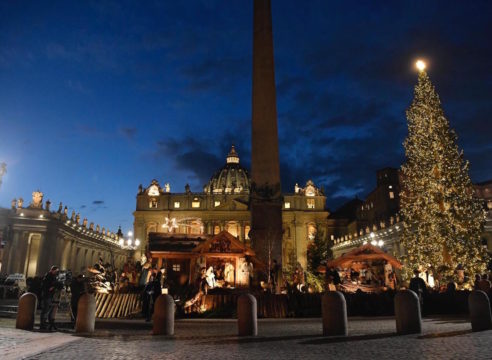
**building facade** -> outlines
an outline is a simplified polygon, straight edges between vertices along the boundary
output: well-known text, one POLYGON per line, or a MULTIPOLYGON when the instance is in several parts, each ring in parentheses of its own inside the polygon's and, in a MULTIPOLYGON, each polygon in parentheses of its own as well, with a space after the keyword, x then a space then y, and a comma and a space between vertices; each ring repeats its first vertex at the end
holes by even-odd
MULTIPOLYGON (((403 225, 398 214, 400 207, 399 201, 400 185, 400 174, 398 169, 390 168, 385 168, 377 171, 377 187, 363 200, 352 200, 333 213, 328 220, 330 236, 333 242, 332 250, 335 258, 348 252, 359 246, 369 243, 380 248, 398 258, 405 251, 400 242, 400 235, 403 225)), ((484 208, 487 212, 487 218, 482 237, 482 244, 487 247, 489 252, 492 252, 492 181, 475 184, 474 187, 476 196, 483 201, 484 208)))
MULTIPOLYGON (((172 192, 169 184, 161 186, 157 180, 153 180, 148 187, 139 186, 134 215, 134 236, 142 241, 141 254, 146 250, 150 233, 206 235, 216 235, 225 230, 241 242, 248 246, 252 246, 250 237, 251 223, 250 200, 251 182, 248 170, 241 165, 239 156, 233 146, 227 156, 225 165, 215 173, 204 187, 203 192, 196 193, 191 191, 188 185, 185 186, 185 191, 181 193, 172 192)), ((312 181, 308 181, 304 187, 295 186, 294 193, 283 193, 282 216, 283 229, 282 240, 282 263, 284 267, 298 262, 305 268, 307 261, 306 256, 307 244, 317 235, 327 239, 326 226, 329 213, 325 208, 326 198, 322 191, 316 187, 312 181)))
POLYGON ((52 265, 56 265, 65 270, 70 270, 75 274, 83 272, 98 262, 100 257, 104 262, 112 264, 120 269, 130 254, 130 250, 121 243, 118 235, 96 226, 92 223, 88 224, 87 219, 80 220, 80 215, 73 212, 69 217, 67 207, 63 208, 61 202, 57 211, 51 211, 49 201, 43 204, 43 194, 38 191, 34 191, 32 201, 26 208, 22 198, 13 200, 10 209, 0 209, 0 220, 1 264, 0 273, 6 274, 19 273, 23 274, 27 277, 41 276, 48 271, 52 265))

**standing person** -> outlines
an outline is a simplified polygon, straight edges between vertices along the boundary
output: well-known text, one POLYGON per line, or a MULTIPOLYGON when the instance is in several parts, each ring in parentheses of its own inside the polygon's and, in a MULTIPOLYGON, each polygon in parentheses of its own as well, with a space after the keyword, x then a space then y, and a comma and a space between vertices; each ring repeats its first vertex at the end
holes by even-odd
POLYGON ((79 274, 71 283, 70 285, 71 293, 71 305, 73 320, 75 323, 77 316, 78 306, 78 302, 80 298, 86 291, 85 282, 85 278, 83 274, 79 274))
POLYGON ((153 285, 154 277, 155 276, 151 275, 150 279, 145 286, 143 293, 142 309, 142 313, 146 320, 146 321, 150 321, 151 304, 151 300, 153 295, 153 290, 154 292, 153 285))
POLYGON ((481 278, 480 274, 476 274, 475 277, 474 286, 474 290, 480 290, 480 286, 479 286, 481 278))
POLYGON ((249 284, 250 290, 253 286, 254 278, 254 267, 252 262, 251 259, 247 258, 247 267, 249 279, 249 284))
POLYGON ((487 293, 488 295, 491 288, 491 283, 488 278, 488 274, 486 273, 484 273, 481 277, 481 279, 478 284, 479 291, 480 290, 481 290, 487 293))
POLYGON ((385 261, 384 264, 384 282, 385 286, 390 287, 391 285, 391 281, 390 276, 393 270, 392 265, 387 261, 385 261))
POLYGON ((365 276, 365 283, 369 285, 372 283, 373 278, 373 274, 371 269, 370 267, 366 269, 365 276))
POLYGON ((161 294, 161 274, 159 271, 156 275, 152 274, 149 281, 146 286, 145 291, 147 295, 147 299, 148 303, 146 307, 146 321, 150 321, 154 310, 154 304, 157 299, 161 294))
POLYGON ((58 329, 55 324, 55 319, 60 302, 61 294, 61 292, 64 286, 62 283, 57 281, 55 284, 51 303, 51 308, 48 315, 49 326, 48 330, 53 331, 51 330, 58 331, 58 329))
POLYGON ((52 266, 50 270, 44 276, 42 280, 41 291, 41 306, 42 308, 40 318, 40 330, 47 330, 47 318, 51 319, 50 320, 50 324, 54 323, 54 317, 52 316, 53 308, 52 303, 55 292, 57 285, 57 276, 59 272, 59 268, 56 266, 52 266))
POLYGON ((427 287, 425 281, 421 278, 419 277, 420 273, 418 269, 414 269, 414 277, 410 280, 409 289, 415 292, 419 298, 420 304, 423 305, 423 299, 424 297, 427 293, 427 287))

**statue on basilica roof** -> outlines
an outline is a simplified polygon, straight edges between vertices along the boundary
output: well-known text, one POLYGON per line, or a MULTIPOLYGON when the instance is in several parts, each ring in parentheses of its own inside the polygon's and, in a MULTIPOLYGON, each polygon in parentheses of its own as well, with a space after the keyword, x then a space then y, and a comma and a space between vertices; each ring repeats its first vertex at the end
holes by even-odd
POLYGON ((42 204, 43 198, 43 194, 41 191, 37 190, 32 193, 32 201, 29 206, 29 208, 42 209, 43 207, 43 202, 42 204))

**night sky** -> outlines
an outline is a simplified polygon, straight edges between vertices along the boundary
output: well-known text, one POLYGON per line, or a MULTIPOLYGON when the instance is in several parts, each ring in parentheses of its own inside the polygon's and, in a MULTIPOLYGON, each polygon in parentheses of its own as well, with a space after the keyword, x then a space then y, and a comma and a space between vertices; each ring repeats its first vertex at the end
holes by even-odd
MULTIPOLYGON (((90 220, 116 231, 118 225, 130 230, 138 184, 148 185, 153 178, 171 183, 171 191, 182 192, 186 183, 199 192, 216 169, 223 165, 231 143, 235 143, 243 165, 250 167, 250 144, 252 45, 252 2, 243 0, 191 1, 77 1, 1 1, 0 6, 0 162, 7 162, 7 172, 0 190, 0 206, 8 207, 12 198, 22 196, 28 204, 33 190, 40 188, 56 210, 59 200, 90 220)), ((492 45, 492 1, 318 1, 272 0, 275 51, 280 152, 283 191, 292 192, 295 181, 302 185, 310 178, 325 188, 331 210, 357 195, 362 198, 375 186, 375 170, 388 166, 399 167, 404 158, 402 143, 407 133, 405 111, 411 101, 417 73, 413 65, 417 58, 427 59, 429 74, 439 93, 448 118, 470 163, 473 182, 492 179, 492 45)))

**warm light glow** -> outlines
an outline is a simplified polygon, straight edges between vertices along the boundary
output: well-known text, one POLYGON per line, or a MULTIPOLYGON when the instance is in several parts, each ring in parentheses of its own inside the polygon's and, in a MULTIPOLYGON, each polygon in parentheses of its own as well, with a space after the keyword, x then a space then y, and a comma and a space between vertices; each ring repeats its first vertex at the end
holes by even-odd
POLYGON ((20 216, 23 217, 24 215, 24 213, 20 213, 20 216))
POLYGON ((138 247, 140 244, 140 240, 137 238, 135 241, 135 245, 138 247))
POLYGON ((372 238, 376 237, 375 236, 375 235, 372 231, 370 234, 371 239, 372 238))
POLYGON ((416 66, 419 71, 421 71, 425 70, 426 66, 425 62, 423 60, 419 60, 416 62, 416 66))
POLYGON ((132 237, 133 236, 133 232, 132 231, 128 231, 128 233, 127 233, 129 237, 132 237))
POLYGON ((376 240, 372 240, 371 243, 371 245, 376 246, 377 245, 377 241, 376 240))
POLYGON ((133 240, 129 239, 127 241, 128 246, 131 246, 132 245, 132 241, 133 240))
POLYGON ((379 240, 378 242, 378 246, 381 247, 384 245, 384 241, 383 240, 379 240))
POLYGON ((123 246, 124 242, 125 241, 121 238, 120 240, 119 238, 119 245, 122 246, 123 246))

